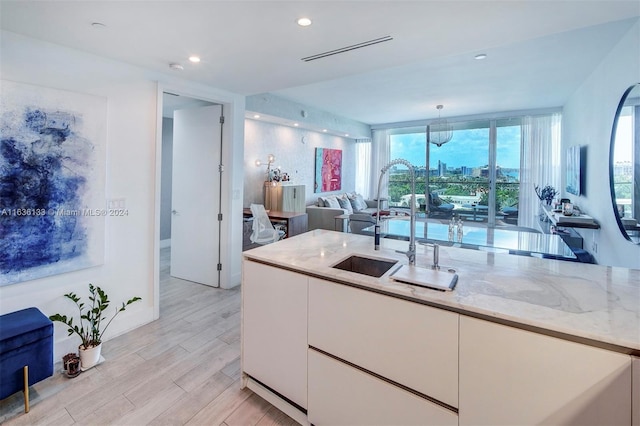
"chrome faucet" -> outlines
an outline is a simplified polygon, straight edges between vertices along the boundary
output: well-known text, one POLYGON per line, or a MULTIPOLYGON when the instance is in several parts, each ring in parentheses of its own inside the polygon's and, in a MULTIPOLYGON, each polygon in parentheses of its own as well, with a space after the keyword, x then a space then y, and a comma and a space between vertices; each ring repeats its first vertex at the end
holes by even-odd
POLYGON ((414 265, 416 253, 415 232, 416 210, 415 188, 416 180, 414 167, 406 159, 395 159, 382 168, 378 183, 377 198, 377 209, 375 229, 374 249, 379 251, 380 245, 380 227, 379 223, 380 219, 380 189, 384 173, 391 167, 395 165, 401 164, 406 166, 410 172, 411 186, 410 219, 410 234, 409 247, 408 251, 398 251, 396 252, 405 254, 408 258, 410 265, 414 265))
POLYGON ((439 260, 439 246, 438 244, 434 242, 435 243, 420 242, 419 244, 430 247, 433 247, 433 263, 430 267, 435 270, 439 270, 440 269, 439 260))

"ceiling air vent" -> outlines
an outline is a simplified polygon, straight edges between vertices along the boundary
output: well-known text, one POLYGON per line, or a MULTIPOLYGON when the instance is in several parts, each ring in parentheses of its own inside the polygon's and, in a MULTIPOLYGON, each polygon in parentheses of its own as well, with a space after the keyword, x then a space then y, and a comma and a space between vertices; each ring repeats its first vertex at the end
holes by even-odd
POLYGON ((307 62, 323 58, 334 55, 339 54, 369 46, 393 40, 392 36, 386 36, 374 39, 356 44, 325 52, 306 57, 300 59, 307 62))

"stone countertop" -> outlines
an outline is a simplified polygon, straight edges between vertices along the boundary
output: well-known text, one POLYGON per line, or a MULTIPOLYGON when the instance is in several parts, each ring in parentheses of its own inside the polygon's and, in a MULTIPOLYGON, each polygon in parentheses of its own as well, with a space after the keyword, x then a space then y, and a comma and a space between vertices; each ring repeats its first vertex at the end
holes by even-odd
MULTIPOLYGON (((244 252, 244 258, 286 268, 332 281, 347 283, 466 314, 522 328, 640 356, 640 270, 520 256, 440 246, 440 264, 442 269, 454 268, 460 277, 454 291, 444 292, 401 283, 388 278, 394 267, 379 279, 330 267, 353 254, 396 260, 404 264, 408 263, 406 256, 394 250, 407 250, 408 242, 382 238, 380 251, 374 250, 372 237, 324 230, 315 230, 244 252)), ((429 267, 432 262, 432 248, 417 245, 416 267, 429 267)))

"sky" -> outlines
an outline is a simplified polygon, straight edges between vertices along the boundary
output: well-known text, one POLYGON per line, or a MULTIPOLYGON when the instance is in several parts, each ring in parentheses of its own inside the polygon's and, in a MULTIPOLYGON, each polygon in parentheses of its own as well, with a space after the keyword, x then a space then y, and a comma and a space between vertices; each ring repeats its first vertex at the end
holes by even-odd
MULTIPOLYGON (((440 147, 431 144, 430 157, 431 168, 436 168, 439 160, 447 164, 447 167, 457 168, 461 166, 476 167, 488 165, 489 128, 482 129, 456 130, 451 141, 440 147)), ((406 159, 415 166, 425 166, 426 160, 425 149, 426 141, 424 132, 411 134, 392 135, 391 154, 391 159, 402 158, 406 159)), ((510 126, 508 127, 498 127, 497 164, 503 168, 520 168, 520 126, 510 126)))

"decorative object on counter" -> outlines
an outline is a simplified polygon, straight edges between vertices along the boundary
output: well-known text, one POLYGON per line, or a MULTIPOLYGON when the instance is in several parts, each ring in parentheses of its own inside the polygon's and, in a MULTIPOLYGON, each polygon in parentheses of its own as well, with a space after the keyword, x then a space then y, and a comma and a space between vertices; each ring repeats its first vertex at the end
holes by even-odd
POLYGON ((538 197, 541 201, 545 201, 547 205, 551 205, 552 200, 553 200, 557 193, 557 192, 554 187, 548 185, 541 189, 540 188, 540 187, 536 185, 535 188, 536 193, 538 197))
POLYGON ((454 236, 454 232, 456 224, 455 223, 455 219, 452 217, 449 223, 448 228, 448 241, 453 242, 454 236))
POLYGON ((274 168, 276 169, 271 170, 271 173, 269 177, 269 181, 274 182, 286 182, 290 181, 290 179, 288 173, 284 172, 282 172, 280 167, 274 168))
POLYGON ((562 211, 563 215, 568 216, 572 216, 574 212, 574 208, 573 204, 569 202, 565 202, 562 206, 562 211))
POLYGON ((271 166, 275 161, 275 157, 273 154, 269 154, 266 161, 259 160, 259 159, 255 161, 255 165, 258 167, 265 165, 267 166, 266 177, 266 181, 271 182, 272 180, 272 175, 271 166))
POLYGON ((102 339, 105 331, 118 314, 123 311, 131 304, 142 299, 136 296, 123 303, 121 307, 117 308, 114 314, 108 322, 103 327, 104 314, 111 303, 107 295, 100 287, 89 284, 89 300, 92 304, 86 307, 81 298, 72 292, 65 294, 64 296, 75 303, 79 312, 79 322, 74 324, 73 317, 67 317, 66 315, 56 314, 49 316, 50 321, 63 322, 68 328, 68 335, 77 334, 81 339, 81 344, 79 350, 81 365, 81 369, 87 369, 92 367, 97 364, 100 358, 102 339))

